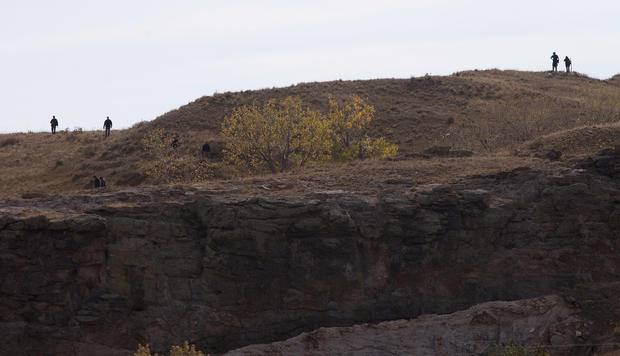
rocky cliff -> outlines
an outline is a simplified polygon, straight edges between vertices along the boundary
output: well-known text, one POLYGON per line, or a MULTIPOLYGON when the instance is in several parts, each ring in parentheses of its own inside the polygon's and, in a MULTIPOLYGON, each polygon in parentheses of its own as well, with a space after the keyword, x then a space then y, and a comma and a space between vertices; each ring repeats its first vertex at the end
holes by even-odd
POLYGON ((412 320, 389 321, 376 324, 363 324, 347 327, 320 328, 312 332, 304 333, 285 341, 269 344, 253 345, 228 352, 224 356, 333 355, 346 355, 351 354, 380 356, 401 355, 465 355, 480 354, 486 351, 501 351, 503 345, 510 345, 514 347, 524 347, 512 344, 517 340, 529 346, 528 351, 553 351, 555 355, 568 345, 573 345, 571 353, 586 349, 573 346, 583 340, 581 329, 591 326, 582 321, 577 310, 557 296, 547 296, 538 298, 508 302, 489 302, 477 305, 467 310, 445 315, 424 315, 412 320))
MULTIPOLYGON (((579 339, 542 336, 548 345, 618 343, 620 319, 620 150, 615 149, 562 169, 543 171, 524 168, 491 175, 465 178, 455 184, 418 186, 409 191, 387 191, 378 196, 361 196, 353 192, 331 191, 300 195, 247 196, 192 187, 156 187, 28 201, 0 201, 0 354, 23 355, 130 355, 139 343, 149 343, 157 352, 187 339, 208 352, 221 352, 247 345, 281 340, 319 328, 413 318, 424 313, 447 314, 489 301, 517 300, 557 293, 578 315, 579 339)), ((591 352, 597 347, 566 346, 562 353, 591 352)), ((523 343, 516 323, 506 338, 523 343)))

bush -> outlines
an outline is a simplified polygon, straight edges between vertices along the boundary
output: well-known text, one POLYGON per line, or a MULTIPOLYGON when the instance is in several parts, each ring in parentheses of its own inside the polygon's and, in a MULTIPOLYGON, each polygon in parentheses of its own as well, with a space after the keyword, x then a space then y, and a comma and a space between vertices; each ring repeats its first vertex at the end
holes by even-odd
POLYGON ((303 106, 302 101, 298 98, 289 97, 279 102, 270 99, 262 107, 257 105, 237 107, 231 114, 226 116, 222 125, 222 133, 226 140, 225 156, 237 165, 254 171, 268 170, 274 173, 316 162, 335 161, 347 161, 372 157, 383 157, 393 154, 397 151, 397 146, 389 143, 383 139, 373 140, 365 133, 375 111, 373 106, 367 105, 360 97, 353 96, 341 106, 330 97, 330 109, 326 115, 303 106))
POLYGON ((161 127, 148 132, 141 141, 144 149, 150 154, 152 158, 145 168, 145 174, 158 183, 201 182, 215 177, 215 167, 212 163, 200 158, 187 155, 182 155, 180 151, 171 145, 174 136, 161 127))
POLYGON ((292 165, 302 165, 327 151, 327 126, 321 117, 311 110, 302 107, 301 100, 288 97, 279 103, 274 100, 269 100, 261 107, 254 105, 235 108, 230 115, 226 116, 222 125, 222 133, 227 139, 225 156, 237 165, 243 165, 252 170, 259 170, 268 169, 272 172, 284 171, 292 165))
POLYGON ((487 356, 548 356, 550 355, 549 351, 545 350, 540 350, 530 351, 524 347, 519 345, 510 344, 504 345, 500 345, 496 344, 487 351, 487 356))
POLYGON ((350 161, 354 159, 362 159, 372 157, 385 157, 395 154, 398 148, 397 145, 391 144, 381 138, 373 140, 367 135, 367 128, 373 118, 375 111, 374 107, 366 104, 359 96, 352 95, 341 107, 334 99, 330 97, 328 119, 331 136, 331 159, 337 161, 350 161))
MULTIPOLYGON (((196 350, 195 345, 190 345, 186 340, 182 346, 173 346, 171 347, 169 356, 205 356, 205 354, 198 350, 196 350)), ((151 354, 150 345, 142 346, 144 345, 138 345, 138 350, 134 354, 134 356, 161 356, 157 354, 151 354)))

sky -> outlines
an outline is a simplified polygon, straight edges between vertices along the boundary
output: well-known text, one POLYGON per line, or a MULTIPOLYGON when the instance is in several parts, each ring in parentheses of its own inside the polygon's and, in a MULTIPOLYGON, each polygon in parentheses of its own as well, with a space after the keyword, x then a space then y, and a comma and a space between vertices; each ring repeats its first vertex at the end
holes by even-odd
POLYGON ((0 0, 0 132, 47 131, 53 114, 59 119, 59 129, 101 129, 106 116, 110 116, 116 128, 127 128, 140 121, 149 120, 203 96, 224 92, 287 86, 303 82, 384 78, 406 78, 428 74, 446 75, 463 70, 499 68, 534 71, 550 70, 550 53, 572 57, 574 70, 605 80, 620 72, 620 1, 585 1, 389 0, 281 0, 245 1, 171 0, 0 0))

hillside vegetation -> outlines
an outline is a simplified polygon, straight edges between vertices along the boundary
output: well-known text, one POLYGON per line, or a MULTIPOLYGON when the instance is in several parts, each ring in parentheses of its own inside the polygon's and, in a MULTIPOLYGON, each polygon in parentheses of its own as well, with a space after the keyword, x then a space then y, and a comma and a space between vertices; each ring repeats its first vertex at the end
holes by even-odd
MULTIPOLYGON (((531 158, 513 156, 514 152, 534 156, 552 149, 561 151, 563 159, 572 155, 589 154, 620 143, 620 86, 618 76, 606 81, 593 79, 577 74, 488 70, 461 72, 448 76, 429 76, 406 79, 387 79, 306 83, 286 87, 206 96, 161 116, 150 122, 143 122, 127 130, 113 131, 111 137, 104 139, 103 132, 62 131, 54 135, 47 133, 21 133, 0 135, 0 165, 4 168, 0 180, 0 196, 37 196, 41 194, 57 194, 90 188, 93 174, 105 177, 110 187, 120 187, 161 182, 146 174, 153 155, 146 150, 142 140, 157 128, 179 138, 178 156, 193 162, 204 160, 200 149, 203 143, 210 142, 212 152, 207 161, 217 167, 209 167, 208 179, 220 183, 239 176, 239 172, 228 169, 228 162, 223 162, 221 152, 225 145, 221 130, 223 119, 241 106, 262 105, 269 100, 281 101, 288 97, 298 98, 313 111, 329 112, 329 95, 340 102, 355 94, 374 107, 374 117, 368 128, 370 138, 382 138, 398 145, 398 155, 387 161, 373 161, 354 163, 370 177, 357 177, 352 181, 363 181, 379 174, 378 179, 393 179, 382 175, 399 165, 411 168, 447 164, 428 162, 429 157, 419 154, 434 145, 474 151, 475 157, 451 160, 449 169, 459 170, 458 165, 474 167, 487 156, 498 167, 530 164, 531 158)), ((322 172, 318 179, 326 181, 343 181, 331 174, 353 174, 341 165, 331 163, 303 168, 288 175, 308 176, 310 172, 322 172)))

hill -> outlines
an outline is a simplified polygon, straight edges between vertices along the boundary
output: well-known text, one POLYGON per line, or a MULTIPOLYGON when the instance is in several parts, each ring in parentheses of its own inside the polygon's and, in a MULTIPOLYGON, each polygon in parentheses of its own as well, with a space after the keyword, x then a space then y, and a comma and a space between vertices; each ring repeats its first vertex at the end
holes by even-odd
MULTIPOLYGON (((198 156, 203 141, 211 142, 216 158, 223 145, 219 130, 223 117, 237 106, 294 96, 299 97, 313 109, 327 110, 328 94, 342 100, 353 93, 361 96, 377 109, 370 132, 373 137, 382 136, 400 146, 398 160, 415 160, 420 158, 419 153, 432 146, 443 145, 472 150, 479 154, 506 155, 506 160, 514 160, 508 153, 526 141, 576 127, 604 124, 620 120, 620 88, 617 76, 607 81, 596 80, 577 74, 488 70, 461 72, 448 76, 429 76, 406 79, 387 79, 304 83, 288 87, 219 94, 203 97, 148 122, 143 122, 128 130, 113 131, 111 137, 104 139, 102 132, 59 132, 56 136, 45 133, 25 133, 0 135, 0 165, 4 168, 0 180, 0 196, 31 196, 77 191, 89 188, 94 174, 106 177, 110 186, 119 187, 153 183, 144 173, 144 163, 150 159, 139 141, 153 128, 163 128, 178 136, 181 144, 178 150, 188 156, 198 156), (480 139, 495 136, 495 142, 490 145, 480 139), (518 137, 511 137, 512 133, 520 133, 518 137)), ((600 146, 586 144, 579 154, 594 153, 600 146)), ((611 146, 619 141, 616 130, 606 140, 611 146)), ((379 172, 381 163, 372 163, 373 171, 379 172)), ((232 178, 224 172, 217 176, 222 179, 232 178)))

